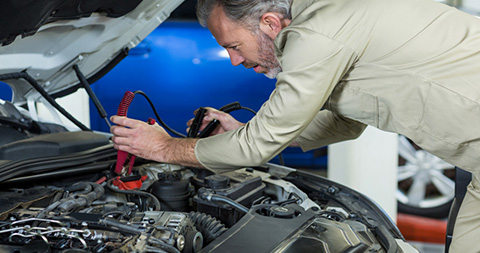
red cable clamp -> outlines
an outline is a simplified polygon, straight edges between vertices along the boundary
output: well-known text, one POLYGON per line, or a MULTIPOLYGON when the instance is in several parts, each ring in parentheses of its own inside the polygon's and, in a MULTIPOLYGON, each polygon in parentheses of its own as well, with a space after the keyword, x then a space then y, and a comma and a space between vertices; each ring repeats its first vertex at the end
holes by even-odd
POLYGON ((121 180, 121 179, 118 175, 112 182, 113 185, 118 187, 121 190, 136 190, 140 189, 143 183, 148 177, 148 175, 146 175, 141 177, 137 180, 125 181, 125 182, 121 180))

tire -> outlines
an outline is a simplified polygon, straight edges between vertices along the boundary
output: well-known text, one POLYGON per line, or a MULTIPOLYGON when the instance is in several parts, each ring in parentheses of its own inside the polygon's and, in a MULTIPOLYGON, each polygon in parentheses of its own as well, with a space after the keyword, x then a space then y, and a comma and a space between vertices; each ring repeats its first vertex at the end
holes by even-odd
POLYGON ((431 208, 422 208, 404 204, 399 201, 397 203, 397 211, 400 213, 408 214, 425 217, 437 219, 444 219, 448 217, 452 203, 454 201, 450 201, 442 205, 431 208))
POLYGON ((442 219, 447 217, 454 197, 455 179, 455 167, 452 165, 429 153, 419 147, 405 137, 400 135, 399 138, 399 165, 397 175, 398 188, 397 191, 398 212, 427 217, 442 219))

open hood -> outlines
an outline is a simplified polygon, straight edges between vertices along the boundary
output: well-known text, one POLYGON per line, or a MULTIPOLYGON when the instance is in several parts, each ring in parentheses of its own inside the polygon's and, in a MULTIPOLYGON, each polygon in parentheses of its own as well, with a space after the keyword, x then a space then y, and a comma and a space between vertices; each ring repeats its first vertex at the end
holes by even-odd
POLYGON ((133 48, 169 16, 171 12, 181 4, 184 0, 31 0, 6 0, 0 3, 0 10, 3 25, 0 29, 0 81, 7 83, 12 87, 13 93, 12 102, 17 105, 24 104, 28 101, 37 101, 41 96, 37 89, 32 88, 31 81, 35 82, 48 93, 55 96, 64 95, 78 88, 79 80, 74 70, 75 65, 91 83, 100 76, 104 74, 127 55, 129 49, 133 48))

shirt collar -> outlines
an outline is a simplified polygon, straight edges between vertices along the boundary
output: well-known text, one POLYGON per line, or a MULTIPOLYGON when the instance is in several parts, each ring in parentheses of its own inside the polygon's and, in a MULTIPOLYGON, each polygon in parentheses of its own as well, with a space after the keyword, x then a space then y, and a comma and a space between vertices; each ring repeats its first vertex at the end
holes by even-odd
POLYGON ((293 0, 291 8, 292 20, 300 14, 305 9, 316 1, 319 1, 317 0, 293 0))

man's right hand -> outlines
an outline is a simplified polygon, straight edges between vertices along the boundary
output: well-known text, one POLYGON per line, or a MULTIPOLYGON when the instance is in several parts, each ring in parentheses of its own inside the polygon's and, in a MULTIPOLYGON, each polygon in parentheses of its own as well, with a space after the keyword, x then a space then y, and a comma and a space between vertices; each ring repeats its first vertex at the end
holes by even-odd
MULTIPOLYGON (((234 130, 246 124, 238 121, 229 114, 215 109, 210 107, 205 107, 207 110, 204 117, 199 130, 202 131, 212 120, 217 119, 220 123, 213 131, 210 135, 212 136, 214 135, 223 133, 232 130, 234 130)), ((187 129, 187 133, 192 125, 194 119, 192 117, 187 123, 188 128, 187 129)), ((198 111, 198 109, 194 111, 195 116, 198 111)))

